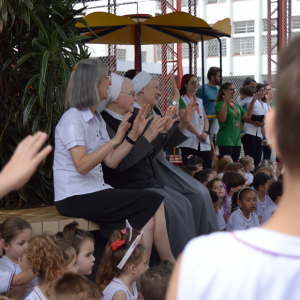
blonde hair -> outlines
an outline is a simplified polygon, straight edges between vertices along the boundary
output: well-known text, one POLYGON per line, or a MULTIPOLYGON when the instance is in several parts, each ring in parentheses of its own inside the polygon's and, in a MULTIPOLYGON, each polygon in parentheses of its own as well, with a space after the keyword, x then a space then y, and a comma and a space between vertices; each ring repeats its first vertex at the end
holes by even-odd
POLYGON ((37 276, 40 284, 45 283, 47 284, 46 291, 46 295, 49 296, 50 295, 50 291, 54 281, 57 279, 57 272, 62 271, 67 268, 68 263, 73 259, 75 255, 75 250, 67 242, 63 240, 58 240, 52 235, 43 234, 35 237, 33 241, 29 245, 25 252, 27 256, 27 261, 29 266, 37 276), (73 249, 73 254, 69 252, 73 249))
POLYGON ((96 284, 91 281, 82 275, 75 273, 65 273, 63 277, 57 280, 53 286, 53 288, 49 300, 91 300, 98 299, 100 300, 103 296, 102 292, 99 289, 96 284))
POLYGON ((64 100, 64 105, 66 110, 72 107, 74 107, 80 110, 90 108, 94 106, 99 102, 100 98, 98 87, 102 80, 106 77, 108 73, 108 69, 107 65, 103 63, 97 58, 90 58, 88 59, 82 60, 76 64, 69 76, 65 91, 64 100))
POLYGON ((212 163, 212 168, 218 173, 216 174, 222 173, 227 165, 232 162, 232 158, 228 155, 223 156, 225 157, 215 157, 212 163))
POLYGON ((242 164, 244 167, 245 170, 246 168, 246 166, 251 165, 249 164, 253 161, 254 163, 254 159, 248 155, 244 156, 246 157, 242 157, 239 161, 241 165, 242 164))

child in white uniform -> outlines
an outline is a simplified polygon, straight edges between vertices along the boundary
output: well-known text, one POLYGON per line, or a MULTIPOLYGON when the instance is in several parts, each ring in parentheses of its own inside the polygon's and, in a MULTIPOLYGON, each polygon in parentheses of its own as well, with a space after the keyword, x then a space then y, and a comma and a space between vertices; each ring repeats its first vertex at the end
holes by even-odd
POLYGON ((280 201, 282 194, 282 181, 280 180, 272 183, 269 188, 269 197, 273 202, 273 204, 268 207, 265 211, 263 215, 262 214, 261 224, 265 223, 272 215, 275 210, 277 210, 277 207, 280 201))
MULTIPOLYGON (((19 264, 19 260, 23 255, 26 249, 31 238, 32 231, 30 224, 26 221, 20 218, 16 217, 12 217, 5 220, 2 224, 2 237, 4 240, 4 245, 5 255, 0 258, 0 269, 3 271, 7 271, 11 273, 16 275, 20 274, 22 270, 19 264)), ((13 298, 25 300, 27 296, 31 293, 33 289, 37 284, 37 279, 35 278, 26 285, 28 286, 13 287, 9 295, 12 295, 13 298)))
POLYGON ((239 230, 243 230, 258 226, 259 226, 259 221, 257 216, 254 211, 256 207, 257 200, 256 199, 256 193, 251 188, 242 188, 239 192, 234 193, 232 200, 232 212, 227 225, 227 231, 239 230))
POLYGON ((56 237, 52 235, 43 235, 36 236, 27 249, 26 252, 28 264, 37 276, 40 285, 34 287, 34 289, 24 300, 45 300, 49 299, 50 293, 54 282, 65 273, 72 272, 77 272, 78 268, 76 261, 76 253, 74 248, 66 241, 62 239, 56 239, 56 237))
POLYGON ((207 188, 216 192, 218 196, 219 200, 218 208, 221 212, 223 216, 226 223, 228 222, 228 219, 229 217, 226 211, 227 193, 225 189, 225 186, 221 179, 217 178, 214 179, 207 183, 207 188))
MULTIPOLYGON (((6 293, 7 292, 14 286, 21 286, 26 284, 35 278, 35 274, 31 271, 33 270, 28 269, 27 263, 24 258, 23 261, 20 260, 19 264, 22 270, 21 274, 15 275, 8 271, 3 272, 5 271, 0 270, 0 294, 6 293)), ((3 251, 4 239, 1 238, 2 226, 0 223, 0 257, 3 256, 3 251)))
POLYGON ((72 222, 64 227, 63 232, 58 233, 57 235, 62 237, 75 249, 76 253, 76 260, 78 267, 78 273, 82 275, 89 275, 92 273, 92 269, 94 265, 95 257, 93 256, 94 250, 94 246, 95 242, 92 234, 88 231, 78 228, 79 224, 76 222, 72 222))
POLYGON ((255 167, 254 163, 254 159, 251 157, 247 155, 247 156, 241 158, 239 161, 244 167, 244 171, 245 171, 244 177, 245 177, 247 181, 246 182, 246 186, 251 186, 252 182, 253 182, 253 178, 254 178, 251 172, 253 172, 255 167))
POLYGON ((227 190, 227 194, 226 211, 229 217, 231 215, 232 201, 232 197, 234 193, 239 191, 245 184, 245 178, 240 173, 233 171, 226 171, 224 175, 222 180, 225 185, 227 190))
POLYGON ((219 209, 219 198, 216 192, 211 190, 209 190, 210 195, 212 200, 216 215, 218 226, 220 231, 225 231, 227 225, 225 221, 223 216, 223 212, 219 209))
MULTIPOLYGON (((98 286, 103 293, 103 300, 112 300, 122 298, 128 300, 138 300, 138 292, 136 284, 136 281, 140 280, 142 274, 149 268, 148 263, 148 257, 143 245, 139 243, 143 234, 143 232, 133 240, 132 236, 128 241, 124 236, 124 239, 118 239, 111 243, 109 242, 106 247, 97 275, 97 282, 98 286)), ((114 232, 112 236, 116 236, 114 232)))
POLYGON ((299 271, 300 267, 300 220, 299 216, 300 206, 300 158, 299 154, 300 142, 300 110, 299 96, 300 92, 300 36, 291 41, 281 54, 278 60, 278 71, 276 81, 276 109, 272 109, 268 114, 267 123, 269 139, 272 147, 285 163, 285 172, 283 194, 279 204, 279 208, 268 221, 260 227, 247 230, 223 233, 215 233, 193 239, 186 247, 176 265, 170 283, 166 300, 196 300, 200 299, 211 300, 222 300, 227 298, 231 300, 261 300, 265 299, 280 300, 284 299, 295 300, 300 299, 299 271))
POLYGON ((265 211, 269 206, 273 205, 273 201, 269 198, 268 193, 269 187, 272 181, 271 177, 268 175, 264 173, 259 173, 254 176, 254 179, 252 185, 255 190, 256 190, 257 194, 257 206, 255 211, 261 223, 262 214, 263 215, 265 211))

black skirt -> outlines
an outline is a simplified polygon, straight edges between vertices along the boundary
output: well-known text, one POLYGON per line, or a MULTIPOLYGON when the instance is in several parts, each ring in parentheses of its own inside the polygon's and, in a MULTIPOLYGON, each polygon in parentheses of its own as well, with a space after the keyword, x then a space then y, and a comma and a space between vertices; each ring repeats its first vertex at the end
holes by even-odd
POLYGON ((155 213, 163 201, 164 197, 154 192, 143 190, 129 190, 108 189, 88 194, 72 196, 60 201, 55 202, 56 207, 60 214, 75 218, 81 218, 99 223, 102 237, 107 239, 115 229, 124 228, 126 218, 128 220, 132 227, 139 230, 142 229, 155 213))

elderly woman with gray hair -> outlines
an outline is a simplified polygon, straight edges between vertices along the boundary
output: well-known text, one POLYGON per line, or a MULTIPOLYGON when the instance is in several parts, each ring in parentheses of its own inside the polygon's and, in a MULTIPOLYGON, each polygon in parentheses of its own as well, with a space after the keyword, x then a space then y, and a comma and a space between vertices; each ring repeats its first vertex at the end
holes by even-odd
POLYGON ((132 125, 128 121, 133 114, 127 113, 118 127, 116 134, 111 140, 108 135, 105 122, 96 110, 100 102, 108 98, 107 93, 110 83, 107 66, 96 59, 88 59, 79 62, 73 69, 67 84, 64 101, 66 110, 55 129, 54 176, 55 206, 62 215, 95 221, 100 225, 103 238, 108 238, 113 230, 124 227, 126 218, 134 228, 144 230, 144 239, 146 251, 150 257, 153 239, 161 259, 167 259, 174 261, 170 248, 167 232, 163 201, 164 197, 154 192, 133 190, 118 190, 113 188, 104 181, 101 162, 113 169, 117 168, 121 161, 131 151, 133 144, 143 131, 148 121, 147 116, 149 107, 144 106, 132 125), (125 132, 127 137, 123 139, 125 132))

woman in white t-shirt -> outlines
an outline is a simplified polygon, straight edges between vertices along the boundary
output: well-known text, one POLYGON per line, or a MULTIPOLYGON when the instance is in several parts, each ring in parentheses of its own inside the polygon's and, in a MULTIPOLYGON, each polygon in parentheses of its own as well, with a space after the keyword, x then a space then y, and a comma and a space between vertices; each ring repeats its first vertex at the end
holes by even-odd
POLYGON ((263 85, 257 84, 257 93, 254 94, 255 88, 251 86, 246 86, 240 89, 240 94, 242 95, 237 98, 237 102, 246 110, 248 109, 253 98, 257 98, 259 100, 254 103, 254 107, 253 114, 250 120, 244 122, 243 130, 244 136, 242 139, 243 146, 245 154, 250 156, 254 158, 255 167, 256 165, 257 167, 261 160, 262 146, 262 141, 266 134, 264 126, 264 121, 265 117, 264 115, 264 111, 261 99, 264 95, 264 91, 265 89, 263 85))
POLYGON ((231 215, 228 222, 227 227, 227 231, 239 230, 243 230, 259 226, 259 221, 257 216, 255 212, 257 200, 255 191, 251 188, 248 187, 240 189, 237 193, 233 193, 232 202, 232 206, 231 215))
MULTIPOLYGON (((64 101, 66 111, 61 118, 55 129, 55 145, 53 170, 54 182, 55 205, 61 214, 69 217, 82 218, 96 222, 100 225, 102 237, 107 239, 114 229, 122 226, 127 218, 134 228, 143 228, 146 240, 159 240, 164 242, 156 246, 161 259, 174 260, 170 247, 167 232, 163 201, 164 197, 152 191, 132 190, 122 190, 114 189, 104 181, 101 163, 104 162, 109 168, 116 168, 120 162, 129 152, 149 120, 147 118, 149 106, 144 105, 137 115, 129 133, 123 141, 124 133, 129 130, 130 125, 128 121, 132 114, 128 113, 121 123, 115 137, 110 140, 106 128, 106 124, 96 109, 100 101, 105 101, 108 97, 107 92, 111 83, 107 67, 98 59, 94 58, 80 61, 73 69, 67 84, 64 101)), ((148 245, 149 249, 153 245, 148 245)))
POLYGON ((191 102, 197 102, 197 108, 194 113, 192 120, 185 131, 184 130, 184 135, 188 137, 188 139, 179 145, 182 153, 182 157, 183 165, 187 164, 187 160, 188 156, 192 155, 200 157, 203 159, 203 169, 211 168, 212 164, 211 151, 211 143, 209 137, 209 123, 204 110, 202 100, 196 97, 195 94, 197 92, 198 84, 197 78, 192 74, 185 74, 182 78, 181 82, 179 106, 179 115, 182 115, 187 105, 191 102))

